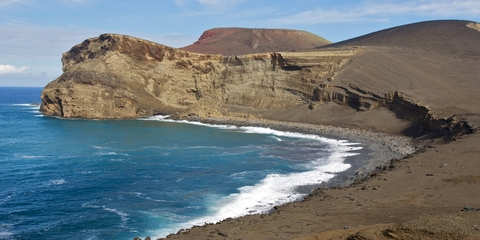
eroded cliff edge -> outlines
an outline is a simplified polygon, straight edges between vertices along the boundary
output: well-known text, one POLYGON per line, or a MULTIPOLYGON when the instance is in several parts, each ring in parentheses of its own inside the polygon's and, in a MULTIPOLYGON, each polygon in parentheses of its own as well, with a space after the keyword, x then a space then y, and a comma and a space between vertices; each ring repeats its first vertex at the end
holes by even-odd
MULTIPOLYGON (((425 46, 395 45, 390 46, 365 44, 365 40, 360 44, 353 43, 301 52, 277 52, 226 56, 222 55, 193 53, 132 37, 114 34, 103 34, 98 37, 85 40, 64 54, 62 60, 64 74, 46 86, 42 94, 41 111, 46 115, 67 118, 119 119, 145 117, 157 114, 175 114, 180 117, 185 116, 211 117, 235 115, 235 107, 253 108, 252 113, 274 111, 280 109, 301 109, 301 114, 305 115, 326 103, 335 103, 337 107, 352 109, 355 113, 367 115, 371 110, 379 108, 390 109, 398 118, 410 122, 418 134, 432 131, 446 135, 456 132, 472 132, 477 128, 480 114, 478 106, 480 85, 478 78, 480 74, 479 61, 480 52, 479 48, 445 50, 441 44, 425 46)), ((436 36, 424 36, 424 40, 443 38, 453 42, 466 37, 472 42, 480 39, 479 31, 468 26, 471 22, 451 21, 436 28, 436 36), (451 34, 447 30, 452 28, 456 30, 451 36, 437 36, 443 34, 451 34)), ((432 28, 424 24, 401 28, 411 33, 419 29, 432 28)), ((382 39, 387 34, 381 33, 367 39, 382 39)), ((419 39, 408 39, 404 43, 415 42, 419 39)), ((316 123, 322 123, 321 118, 316 123)))
POLYGON ((122 35, 106 34, 86 40, 62 56, 64 74, 46 86, 42 96, 42 111, 47 115, 69 118, 97 118, 101 119, 136 118, 161 113, 183 112, 203 98, 213 99, 226 104, 248 106, 256 108, 282 108, 300 105, 320 96, 318 92, 319 84, 339 71, 358 52, 352 50, 309 53, 271 53, 231 56, 200 54, 179 50, 144 40, 122 35))

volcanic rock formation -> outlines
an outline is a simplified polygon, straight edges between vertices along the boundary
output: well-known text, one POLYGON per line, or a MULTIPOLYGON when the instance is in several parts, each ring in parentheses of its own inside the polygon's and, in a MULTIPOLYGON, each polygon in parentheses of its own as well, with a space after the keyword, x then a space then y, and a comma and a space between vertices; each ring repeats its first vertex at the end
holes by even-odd
POLYGON ((355 55, 356 51, 348 50, 308 53, 263 53, 237 56, 229 55, 198 54, 172 48, 144 40, 121 35, 105 34, 98 37, 86 40, 62 56, 64 74, 54 81, 47 85, 42 95, 43 102, 41 109, 47 115, 53 115, 68 118, 136 118, 161 113, 183 112, 203 98, 213 99, 230 105, 252 106, 256 108, 281 108, 295 106, 309 102, 319 84, 337 71, 355 55))
POLYGON ((197 41, 191 45, 180 48, 183 50, 200 53, 209 54, 238 55, 250 54, 264 52, 280 52, 312 48, 330 44, 329 41, 311 33, 297 30, 277 29, 259 29, 237 28, 216 28, 205 31, 197 41))
MULTIPOLYGON (((42 94, 41 111, 46 115, 73 118, 119 119, 144 117, 156 114, 173 114, 206 117, 231 114, 232 109, 253 113, 264 113, 266 118, 273 115, 267 113, 282 109, 299 113, 290 119, 277 116, 272 118, 277 119, 326 123, 321 117, 308 117, 312 113, 320 110, 325 103, 334 102, 341 108, 348 108, 356 111, 355 115, 361 115, 377 108, 388 108, 400 119, 409 121, 419 135, 431 131, 447 134, 457 131, 466 132, 474 131, 480 121, 479 97, 480 87, 480 56, 478 23, 463 21, 433 21, 402 26, 374 33, 340 43, 298 52, 271 52, 240 55, 200 54, 172 48, 137 38, 114 34, 105 34, 83 41, 64 54, 62 60, 64 74, 46 86, 42 94)), ((199 41, 222 36, 215 32, 210 35, 208 30, 199 41)))

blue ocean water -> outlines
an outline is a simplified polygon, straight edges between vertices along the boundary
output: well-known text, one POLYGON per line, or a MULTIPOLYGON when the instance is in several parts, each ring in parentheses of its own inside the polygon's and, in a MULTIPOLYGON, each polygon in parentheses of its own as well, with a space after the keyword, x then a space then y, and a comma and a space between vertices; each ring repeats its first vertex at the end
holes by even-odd
POLYGON ((163 236, 191 226, 243 215, 268 211, 275 205, 297 200, 306 193, 296 191, 298 186, 316 185, 333 177, 333 172, 346 170, 350 166, 344 163, 345 157, 357 154, 353 151, 362 148, 343 141, 254 127, 213 126, 195 123, 175 122, 159 117, 135 120, 70 120, 41 116, 37 105, 42 88, 22 88, 0 87, 0 239, 132 239, 136 236, 163 236))

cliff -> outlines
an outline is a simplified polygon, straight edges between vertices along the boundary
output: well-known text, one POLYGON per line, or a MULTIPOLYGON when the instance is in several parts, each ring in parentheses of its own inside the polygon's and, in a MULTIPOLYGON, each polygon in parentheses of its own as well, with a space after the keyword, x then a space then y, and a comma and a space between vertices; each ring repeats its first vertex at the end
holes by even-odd
POLYGON ((229 28, 214 28, 204 32, 196 42, 190 45, 180 48, 183 50, 200 53, 209 54, 238 55, 250 54, 262 52, 281 52, 295 50, 306 49, 323 46, 332 43, 327 40, 316 35, 305 31, 282 29, 269 29, 229 28))
MULTIPOLYGON (((478 106, 480 85, 480 49, 476 43, 480 42, 478 23, 463 21, 436 21, 403 26, 341 43, 301 52, 271 52, 232 56, 195 53, 169 47, 137 38, 114 34, 104 34, 98 37, 85 40, 64 54, 62 60, 64 74, 46 86, 42 94, 41 111, 46 115, 68 118, 122 119, 143 117, 158 114, 172 114, 203 117, 232 116, 237 113, 258 115, 272 119, 332 124, 322 109, 350 109, 346 116, 334 116, 337 126, 342 118, 353 120, 345 126, 365 127, 388 132, 388 127, 376 129, 369 124, 381 126, 382 122, 375 119, 376 109, 388 109, 399 119, 408 123, 390 132, 410 132, 415 135, 431 132, 445 134, 474 131, 479 123, 480 110, 478 106), (395 36, 404 40, 388 46, 382 42, 394 42, 395 36), (366 125, 361 122, 353 123, 357 118, 362 118, 366 125), (285 112, 298 113, 291 117, 285 112)), ((329 114, 344 114, 336 110, 329 114)))
POLYGON ((340 70, 345 63, 357 53, 353 51, 340 51, 318 52, 314 54, 292 53, 264 53, 236 56, 228 56, 191 53, 132 37, 112 34, 105 34, 98 37, 86 40, 62 56, 64 74, 46 86, 42 96, 43 101, 41 109, 45 114, 69 118, 136 118, 161 113, 183 112, 203 98, 213 99, 226 104, 249 106, 257 108, 279 108, 295 106, 309 102, 317 86, 323 79, 340 70))

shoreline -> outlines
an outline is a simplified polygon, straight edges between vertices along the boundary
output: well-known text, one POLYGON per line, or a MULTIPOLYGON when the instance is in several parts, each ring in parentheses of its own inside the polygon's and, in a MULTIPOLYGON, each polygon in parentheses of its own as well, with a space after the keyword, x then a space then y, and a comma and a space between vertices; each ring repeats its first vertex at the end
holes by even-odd
MULTIPOLYGON (((347 138, 351 141, 360 142, 367 142, 374 151, 367 153, 371 157, 383 149, 402 151, 403 143, 408 143, 413 152, 404 154, 401 158, 394 156, 379 162, 367 158, 368 164, 356 172, 347 170, 330 180, 330 184, 317 189, 300 201, 274 207, 272 213, 249 215, 233 219, 229 218, 214 224, 208 224, 180 230, 161 239, 295 239, 299 238, 307 240, 322 239, 343 239, 354 236, 365 237, 360 239, 390 239, 382 235, 385 231, 397 231, 397 235, 407 239, 419 236, 407 234, 423 234, 424 238, 433 235, 446 239, 453 238, 478 239, 480 230, 466 225, 453 230, 445 228, 445 224, 458 224, 459 217, 474 221, 480 221, 480 211, 465 213, 460 210, 478 207, 479 192, 472 189, 480 180, 477 170, 480 166, 479 161, 473 161, 480 153, 477 145, 480 140, 479 134, 469 134, 458 137, 456 141, 446 144, 441 141, 421 141, 402 136, 377 133, 366 130, 319 125, 258 119, 197 119, 190 120, 216 124, 268 127, 273 129, 306 133, 321 134, 321 136, 347 138), (351 182, 338 187, 334 186, 346 181, 351 182), (426 145, 414 147, 413 143, 426 145), (347 177, 355 172, 353 178, 347 177)), ((346 161, 353 162, 353 157, 348 157, 346 161)))
MULTIPOLYGON (((345 140, 351 143, 362 145, 361 153, 357 155, 345 157, 344 163, 351 164, 350 168, 342 172, 337 172, 333 178, 314 187, 310 186, 298 191, 308 191, 303 198, 293 202, 303 202, 318 190, 333 188, 344 188, 349 186, 356 182, 360 182, 367 178, 381 167, 391 164, 392 161, 401 159, 406 156, 414 153, 418 148, 414 146, 412 139, 402 136, 375 132, 363 129, 354 129, 323 125, 318 125, 305 123, 287 122, 263 119, 223 118, 172 118, 175 120, 184 120, 198 122, 215 125, 228 125, 240 127, 244 126, 268 128, 281 131, 315 135, 339 141, 345 140)), ((193 226, 187 229, 181 229, 176 233, 170 234, 165 237, 160 239, 170 238, 175 235, 182 234, 188 234, 191 230, 221 223, 225 221, 237 220, 244 217, 275 213, 279 207, 290 204, 290 203, 273 207, 269 213, 259 214, 249 214, 234 218, 228 218, 213 224, 209 223, 199 226, 193 226)))
POLYGON ((240 126, 248 126, 269 128, 282 131, 294 132, 306 134, 311 134, 327 138, 339 140, 347 140, 348 142, 361 144, 363 148, 361 154, 354 156, 350 156, 345 159, 345 163, 351 164, 351 167, 345 171, 336 173, 334 178, 323 184, 322 187, 345 187, 357 181, 360 181, 369 176, 378 167, 389 165, 392 160, 399 160, 407 156, 416 152, 421 147, 415 146, 412 139, 407 137, 396 135, 375 132, 364 129, 354 129, 341 127, 304 123, 288 122, 264 119, 207 118, 201 119, 192 118, 188 120, 211 124, 218 124, 240 126), (369 155, 366 158, 365 154, 369 155))

